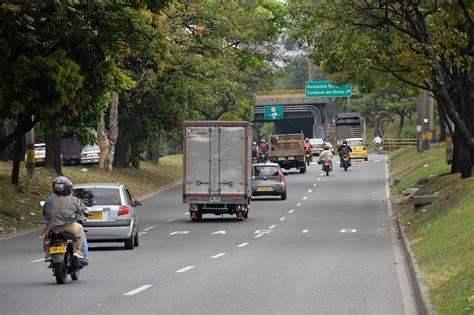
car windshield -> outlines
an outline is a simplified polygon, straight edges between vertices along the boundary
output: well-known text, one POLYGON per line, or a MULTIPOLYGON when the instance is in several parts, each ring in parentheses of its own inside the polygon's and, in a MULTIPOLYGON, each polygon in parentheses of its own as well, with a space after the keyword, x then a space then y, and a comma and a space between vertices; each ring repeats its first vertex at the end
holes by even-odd
POLYGON ((347 143, 348 141, 348 145, 353 146, 359 146, 364 145, 364 142, 361 140, 348 140, 347 143))
POLYGON ((116 188, 89 187, 87 188, 77 188, 73 189, 73 193, 75 197, 79 198, 88 207, 100 205, 121 205, 120 191, 116 188))
POLYGON ((324 144, 324 143, 323 139, 310 139, 309 142, 314 145, 315 144, 320 144, 320 145, 324 144))
POLYGON ((254 167, 254 175, 257 176, 277 176, 279 172, 279 168, 276 166, 258 166, 254 167))

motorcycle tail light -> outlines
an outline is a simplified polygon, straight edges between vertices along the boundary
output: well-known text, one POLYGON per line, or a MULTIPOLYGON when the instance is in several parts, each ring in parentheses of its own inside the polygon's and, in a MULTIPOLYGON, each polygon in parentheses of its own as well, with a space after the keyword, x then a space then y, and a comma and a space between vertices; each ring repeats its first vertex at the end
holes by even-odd
POLYGON ((129 214, 130 211, 128 206, 124 205, 123 205, 119 207, 119 211, 118 213, 119 217, 121 215, 125 215, 129 214))

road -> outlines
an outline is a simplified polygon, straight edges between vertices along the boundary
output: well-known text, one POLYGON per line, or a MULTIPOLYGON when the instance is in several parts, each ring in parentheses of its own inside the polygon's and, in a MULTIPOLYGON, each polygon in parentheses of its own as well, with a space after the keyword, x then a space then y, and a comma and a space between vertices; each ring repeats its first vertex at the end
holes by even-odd
POLYGON ((386 184, 387 166, 384 156, 370 156, 368 162, 355 162, 346 173, 335 164, 334 176, 322 176, 319 166, 313 164, 306 174, 292 173, 287 176, 288 199, 284 201, 274 198, 256 198, 252 202, 248 220, 240 222, 228 217, 204 216, 203 222, 191 222, 181 199, 181 186, 177 185, 145 200, 140 212, 140 246, 132 251, 124 250, 122 244, 104 243, 92 243, 90 263, 77 282, 68 281, 65 285, 56 285, 51 272, 41 260, 42 255, 40 233, 36 232, 1 241, 1 314, 58 314, 62 313, 107 314, 226 314, 416 314, 404 260, 401 256, 390 208, 387 204, 386 184))

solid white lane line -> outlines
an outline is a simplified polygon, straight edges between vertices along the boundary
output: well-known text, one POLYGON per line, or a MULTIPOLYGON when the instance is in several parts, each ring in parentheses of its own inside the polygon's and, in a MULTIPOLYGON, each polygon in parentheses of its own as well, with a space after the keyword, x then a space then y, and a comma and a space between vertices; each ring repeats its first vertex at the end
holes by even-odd
POLYGON ((30 262, 33 263, 44 261, 44 258, 40 258, 42 259, 37 259, 30 262))
POLYGON ((282 217, 281 216, 280 221, 284 221, 286 218, 287 217, 282 217))
POLYGON ((297 207, 301 206, 301 203, 297 203, 296 206, 297 207))
POLYGON ((301 232, 304 234, 308 233, 310 231, 307 229, 305 229, 301 232))
POLYGON ((227 254, 225 253, 221 253, 217 254, 213 256, 209 257, 212 259, 220 258, 221 257, 227 254))
POLYGON ((276 225, 272 225, 268 227, 268 229, 272 229, 276 227, 276 225))
POLYGON ((144 229, 144 231, 147 231, 152 229, 156 227, 155 226, 151 226, 149 227, 144 229))
POLYGON ((308 199, 307 198, 307 196, 305 196, 301 199, 304 200, 308 199))
POLYGON ((255 237, 255 238, 259 238, 264 235, 264 233, 260 233, 261 234, 257 234, 255 237))
POLYGON ((171 222, 175 220, 173 219, 169 219, 169 220, 164 221, 166 222, 171 222))
POLYGON ((290 213, 290 214, 294 212, 294 210, 292 209, 287 212, 290 213))
POLYGON ((249 243, 248 242, 244 242, 244 243, 238 245, 237 247, 240 248, 247 246, 249 243))
POLYGON ((308 193, 312 193, 312 189, 310 189, 309 188, 308 193))
POLYGON ((134 290, 128 292, 122 295, 128 296, 131 296, 136 294, 151 287, 153 285, 144 285, 134 290))
POLYGON ((194 266, 189 266, 185 267, 176 271, 176 273, 183 273, 192 269, 196 267, 194 266))

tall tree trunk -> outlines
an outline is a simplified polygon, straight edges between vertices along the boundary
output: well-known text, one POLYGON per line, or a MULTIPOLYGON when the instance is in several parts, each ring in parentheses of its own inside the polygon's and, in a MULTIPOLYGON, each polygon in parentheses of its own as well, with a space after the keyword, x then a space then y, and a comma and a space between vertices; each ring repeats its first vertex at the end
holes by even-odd
POLYGON ((16 140, 18 136, 22 136, 32 128, 38 123, 37 119, 33 120, 31 114, 22 114, 17 117, 17 123, 13 132, 7 135, 0 138, 0 152, 4 151, 8 146, 16 140))
MULTIPOLYGON (((9 120, 5 119, 0 119, 0 139, 2 139, 7 136, 9 132, 8 129, 9 124, 9 120)), ((8 161, 10 157, 10 146, 7 146, 4 150, 0 151, 0 160, 3 161, 8 161)))
POLYGON ((155 139, 153 139, 153 143, 151 151, 150 161, 154 164, 157 165, 159 164, 160 152, 160 137, 161 133, 157 133, 155 137, 155 139))
POLYGON ((402 134, 404 126, 405 118, 405 111, 401 111, 399 114, 400 118, 400 122, 399 123, 397 137, 400 138, 402 134))
POLYGON ((108 124, 109 135, 110 149, 108 158, 106 161, 105 169, 108 171, 112 171, 112 165, 113 157, 118 136, 118 114, 119 96, 118 92, 112 92, 111 104, 109 108, 109 126, 108 124))
POLYGON ((438 110, 439 120, 440 136, 439 141, 442 142, 446 141, 447 134, 446 130, 447 128, 447 124, 445 120, 445 115, 442 114, 442 109, 440 104, 437 104, 438 110))
POLYGON ((11 178, 11 183, 17 186, 19 185, 19 178, 20 162, 22 157, 23 139, 23 134, 18 133, 16 136, 14 144, 14 151, 13 164, 11 178))
POLYGON ((126 168, 130 165, 127 156, 131 142, 138 120, 138 115, 142 107, 141 103, 134 106, 130 115, 128 121, 124 130, 118 137, 116 145, 115 153, 114 157, 113 166, 117 168, 126 168))
POLYGON ((63 176, 62 164, 61 151, 61 137, 57 131, 53 131, 46 135, 45 139, 46 147, 46 151, 45 166, 55 171, 58 176, 63 176))
POLYGON ((106 170, 106 159, 108 159, 110 150, 110 144, 105 126, 104 113, 101 117, 100 120, 97 125, 96 129, 98 137, 99 143, 100 154, 99 159, 99 170, 103 171, 106 170))

